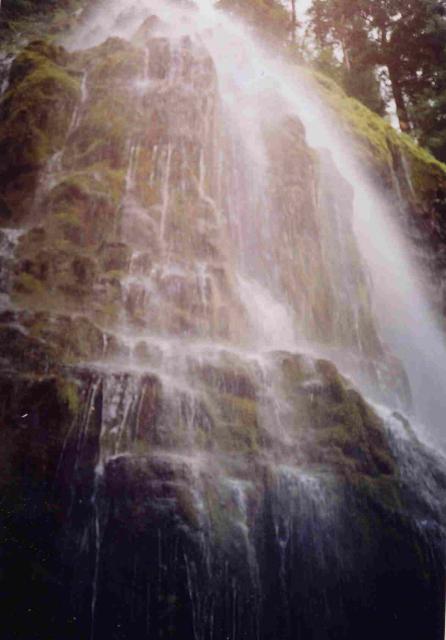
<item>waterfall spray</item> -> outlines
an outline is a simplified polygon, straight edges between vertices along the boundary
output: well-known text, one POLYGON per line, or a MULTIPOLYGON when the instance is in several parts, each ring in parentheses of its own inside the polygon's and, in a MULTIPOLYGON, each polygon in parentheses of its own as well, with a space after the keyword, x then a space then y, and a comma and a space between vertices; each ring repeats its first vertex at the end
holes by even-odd
MULTIPOLYGON (((290 328, 276 331, 289 345, 291 340, 316 352, 334 354, 306 326, 307 310, 302 300, 293 299, 280 264, 289 242, 291 252, 299 252, 299 230, 294 237, 289 230, 281 230, 285 244, 277 248, 273 228, 276 212, 266 192, 270 160, 267 156, 264 137, 265 128, 287 118, 298 118, 303 123, 308 143, 316 151, 330 154, 336 171, 353 189, 354 211, 353 224, 360 251, 362 267, 371 279, 372 310, 381 340, 399 357, 409 377, 414 401, 414 421, 419 437, 444 445, 443 421, 446 374, 446 351, 445 344, 415 268, 411 263, 402 233, 383 194, 355 155, 353 142, 340 132, 334 115, 325 108, 309 76, 258 43, 248 29, 233 18, 219 11, 212 0, 199 0, 192 11, 174 3, 159 3, 148 0, 137 4, 129 0, 125 3, 111 3, 106 10, 98 9, 71 42, 71 46, 90 46, 112 35, 131 36, 143 19, 155 14, 159 19, 159 35, 192 37, 203 43, 210 53, 217 72, 218 83, 227 125, 236 132, 237 143, 233 159, 238 158, 232 200, 227 203, 231 232, 239 247, 239 274, 243 299, 249 300, 251 317, 271 317, 269 332, 274 333, 274 308, 277 312, 277 327, 283 327, 285 317, 290 328)), ((166 147, 160 229, 161 238, 164 242, 169 193, 168 183, 173 149, 166 147)), ((335 336, 331 341, 338 349, 337 363, 361 385, 365 383, 346 362, 335 336)), ((349 275, 344 268, 336 295, 340 298, 346 289, 349 275)), ((266 347, 278 341, 262 333, 258 338, 266 347)), ((353 298, 345 298, 346 305, 356 304, 353 298)), ((225 203, 215 203, 219 211, 225 203)), ((372 397, 372 389, 363 388, 372 397)), ((359 336, 352 341, 362 342, 359 336)))
POLYGON ((24 49, 26 64, 10 73, 6 105, 23 126, 26 140, 49 140, 36 167, 25 163, 13 136, 0 139, 13 147, 19 180, 6 186, 4 202, 12 203, 12 228, 0 232, 0 333, 6 353, 0 360, 0 417, 5 430, 5 469, 16 473, 1 505, 7 516, 5 546, 15 552, 6 572, 5 626, 13 637, 231 640, 393 638, 440 640, 443 630, 445 461, 420 439, 441 447, 445 353, 442 335, 392 208, 319 94, 311 74, 261 42, 248 26, 211 1, 112 0, 89 6, 77 28, 64 41, 68 51, 37 40, 24 49), (47 115, 62 103, 67 107, 56 129, 47 115), (24 119, 22 108, 31 91, 33 108, 24 119), (33 598, 38 603, 23 616, 16 613, 33 598))

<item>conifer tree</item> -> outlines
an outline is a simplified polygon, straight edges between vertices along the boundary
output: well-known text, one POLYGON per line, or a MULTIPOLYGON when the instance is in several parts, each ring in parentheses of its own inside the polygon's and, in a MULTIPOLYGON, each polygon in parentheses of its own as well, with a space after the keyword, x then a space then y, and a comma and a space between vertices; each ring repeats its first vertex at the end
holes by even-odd
MULTIPOLYGON (((310 12, 311 25, 317 43, 321 46, 337 46, 342 54, 346 71, 352 70, 353 62, 363 70, 372 73, 381 68, 386 69, 395 103, 401 130, 415 133, 422 139, 430 128, 437 131, 444 125, 444 68, 446 61, 446 0, 314 0, 310 12)), ((353 75, 353 85, 349 91, 354 95, 359 93, 354 80, 360 76, 353 75)), ((360 98, 367 103, 370 95, 360 98)))

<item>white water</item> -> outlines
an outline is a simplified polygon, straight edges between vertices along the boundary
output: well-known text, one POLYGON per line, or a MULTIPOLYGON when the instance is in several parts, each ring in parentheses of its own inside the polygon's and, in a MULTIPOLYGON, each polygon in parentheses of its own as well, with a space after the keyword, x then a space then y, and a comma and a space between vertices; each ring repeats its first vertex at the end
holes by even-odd
POLYGON ((11 281, 11 264, 13 263, 14 255, 17 245, 23 232, 22 230, 4 228, 0 230, 0 312, 12 308, 12 302, 10 297, 11 281))
POLYGON ((290 101, 297 106, 298 114, 304 123, 309 144, 315 148, 328 148, 339 171, 354 189, 354 216, 355 229, 361 252, 372 278, 374 307, 384 340, 401 360, 409 377, 418 424, 418 435, 425 439, 446 444, 445 416, 446 412, 446 342, 424 292, 419 275, 410 260, 404 238, 396 225, 391 207, 363 167, 359 163, 348 140, 342 137, 334 119, 329 116, 318 99, 312 94, 311 87, 302 79, 303 89, 290 91, 290 101))
MULTIPOLYGON (((392 222, 393 212, 363 166, 356 159, 351 141, 341 134, 335 120, 324 107, 306 74, 289 65, 271 52, 263 49, 244 26, 215 9, 213 0, 196 0, 196 9, 192 12, 179 5, 153 0, 108 2, 106 7, 91 14, 85 25, 69 43, 74 48, 92 46, 113 35, 129 37, 147 16, 154 14, 161 19, 160 33, 178 37, 184 34, 197 36, 210 52, 217 70, 220 91, 230 121, 243 132, 244 149, 237 150, 249 168, 250 198, 249 207, 235 201, 231 209, 234 224, 245 243, 240 269, 240 290, 258 341, 265 348, 295 348, 306 337, 301 335, 291 308, 285 303, 286 295, 278 289, 273 276, 263 273, 261 278, 253 278, 256 256, 252 256, 256 236, 248 236, 245 230, 255 227, 260 237, 268 238, 271 214, 265 203, 263 189, 267 167, 260 131, 262 123, 281 119, 286 115, 297 116, 304 125, 308 143, 312 148, 328 150, 338 171, 354 190, 354 226, 362 257, 372 280, 374 309, 383 339, 403 363, 410 380, 417 417, 416 423, 419 437, 445 444, 444 416, 446 412, 446 350, 444 338, 431 311, 415 268, 410 263, 401 233, 392 222), (256 210, 256 217, 244 220, 245 210, 256 210)), ((164 241, 168 197, 169 167, 168 161, 159 236, 164 241)), ((203 173, 200 173, 200 188, 203 189, 203 173)))
MULTIPOLYGON (((420 420, 412 424, 426 440, 441 431, 444 409, 446 356, 442 339, 405 251, 400 232, 392 226, 392 211, 366 172, 355 160, 352 143, 336 131, 337 125, 321 103, 307 75, 261 47, 243 25, 215 10, 211 0, 198 0, 196 11, 161 0, 111 0, 91 16, 70 45, 75 48, 96 45, 111 35, 132 36, 146 17, 155 14, 165 21, 156 27, 157 35, 172 36, 168 78, 150 78, 151 52, 145 49, 138 78, 129 83, 129 98, 138 106, 175 86, 194 93, 193 82, 184 81, 176 65, 184 63, 177 46, 180 35, 193 35, 209 51, 216 67, 227 146, 221 152, 221 168, 208 163, 212 121, 212 89, 205 96, 204 123, 195 176, 189 177, 185 165, 190 158, 174 134, 151 148, 151 166, 144 178, 150 186, 159 186, 158 202, 149 212, 137 198, 145 150, 143 141, 130 131, 125 148, 128 160, 122 235, 133 251, 128 272, 121 280, 123 307, 119 326, 104 336, 103 351, 96 373, 101 377, 102 404, 100 446, 93 497, 94 570, 91 601, 92 639, 100 585, 104 508, 102 484, 107 463, 120 458, 159 457, 170 460, 178 480, 186 467, 196 512, 203 521, 207 518, 205 492, 200 485, 204 469, 219 481, 219 491, 234 505, 229 517, 245 550, 255 584, 257 569, 249 529, 250 482, 239 478, 233 452, 225 449, 226 434, 213 433, 209 411, 214 407, 214 394, 223 396, 245 388, 247 398, 255 397, 259 422, 272 443, 263 454, 274 473, 283 499, 275 518, 275 532, 285 574, 286 548, 293 534, 291 516, 296 493, 303 492, 309 518, 320 532, 336 521, 336 501, 325 479, 302 471, 295 453, 295 411, 286 389, 279 350, 328 356, 344 368, 343 354, 311 342, 305 330, 308 310, 296 307, 280 271, 300 263, 281 256, 314 247, 289 231, 283 211, 275 211, 268 190, 271 157, 264 136, 266 130, 278 131, 288 116, 303 123, 309 146, 328 151, 339 174, 354 190, 354 223, 361 254, 373 283, 372 296, 383 339, 400 356, 410 376, 420 420), (179 251, 172 251, 171 239, 175 189, 186 195, 195 179, 200 203, 206 203, 211 211, 195 222, 230 227, 231 248, 217 255, 230 263, 227 288, 217 289, 218 271, 206 255, 196 255, 179 244, 179 251), (213 311, 218 316, 234 289, 241 323, 249 324, 250 340, 238 342, 231 328, 227 336, 213 331, 213 311), (167 301, 191 307, 198 318, 196 335, 170 324, 167 301), (128 306, 138 310, 142 325, 132 325, 128 306), (152 396, 158 403, 153 408, 153 424, 146 404, 152 396), (156 237, 160 251, 154 251, 145 237, 156 237), (279 247, 276 227, 282 224, 285 232, 279 247), (211 169, 218 173, 213 190, 209 187, 211 169), (120 352, 109 359, 107 353, 119 344, 120 352), (208 432, 217 448, 207 448, 208 432), (200 327, 201 318, 210 322, 200 327)), ((327 256, 344 249, 347 257, 332 265, 337 298, 336 312, 352 303, 351 347, 359 359, 363 354, 354 287, 348 278, 350 261, 348 243, 334 242, 327 256)), ((80 425, 77 458, 81 454, 87 435, 99 382, 94 383, 80 425)), ((408 435, 389 407, 377 410, 395 435, 402 440, 408 435)), ((81 124, 84 102, 88 101, 88 77, 84 75, 82 101, 73 115, 71 133, 81 124)), ((413 477, 430 502, 437 486, 426 473, 424 483, 413 477)), ((311 389, 320 383, 314 363, 308 358, 311 374, 305 384, 311 389)), ((342 212, 334 211, 341 218, 322 230, 343 234, 342 212)), ((192 604, 197 589, 189 572, 188 585, 192 604)), ((402 466, 404 473, 411 474, 410 465, 402 466)), ((212 236, 222 242, 225 232, 212 236)))
MULTIPOLYGON (((238 90, 242 87, 249 103, 262 106, 266 101, 275 108, 270 110, 271 117, 278 116, 286 109, 297 115, 304 125, 308 143, 313 149, 328 149, 339 172, 354 189, 354 225, 361 252, 372 277, 375 312, 385 341, 401 360, 409 376, 419 427, 419 435, 430 440, 434 439, 446 444, 446 343, 425 296, 416 270, 410 262, 401 234, 392 221, 392 212, 379 189, 356 159, 351 141, 342 136, 336 121, 326 110, 306 77, 254 44, 252 40, 242 48, 240 28, 225 18, 224 25, 237 40, 236 59, 230 60, 233 49, 219 30, 214 39, 214 59, 219 67, 220 75, 235 76, 238 90)), ((206 16, 212 15, 208 2, 204 2, 206 16)))

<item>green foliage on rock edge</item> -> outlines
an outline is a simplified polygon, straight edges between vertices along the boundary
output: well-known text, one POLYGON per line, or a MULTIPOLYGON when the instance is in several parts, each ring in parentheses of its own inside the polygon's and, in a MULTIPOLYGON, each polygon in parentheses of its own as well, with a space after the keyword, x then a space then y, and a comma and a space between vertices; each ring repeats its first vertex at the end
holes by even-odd
POLYGON ((348 134, 352 135, 357 145, 356 149, 359 157, 389 187, 396 154, 406 161, 413 187, 412 197, 415 203, 429 209, 439 189, 446 189, 446 165, 437 160, 425 149, 421 147, 409 136, 396 131, 389 122, 371 111, 356 99, 348 97, 334 81, 319 72, 307 72, 310 78, 314 80, 319 92, 336 115, 348 134))

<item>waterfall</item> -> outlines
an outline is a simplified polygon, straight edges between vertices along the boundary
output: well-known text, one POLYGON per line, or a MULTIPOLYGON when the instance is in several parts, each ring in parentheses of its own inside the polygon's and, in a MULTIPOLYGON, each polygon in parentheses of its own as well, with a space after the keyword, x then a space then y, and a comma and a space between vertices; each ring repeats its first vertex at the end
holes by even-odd
MULTIPOLYGON (((105 11, 99 8, 70 43, 72 47, 96 44, 111 35, 130 37, 145 18, 155 14, 159 19, 158 32, 173 38, 192 37, 209 52, 216 70, 224 127, 232 139, 222 161, 231 164, 230 175, 217 161, 218 180, 226 184, 226 203, 205 193, 203 167, 213 162, 208 154, 204 163, 204 149, 200 150, 198 186, 201 197, 207 198, 220 217, 226 208, 230 240, 236 248, 236 275, 240 284, 238 295, 244 300, 251 328, 265 348, 276 345, 278 333, 283 344, 303 345, 312 352, 331 357, 371 398, 380 399, 357 359, 383 360, 383 344, 399 359, 408 376, 413 398, 413 419, 418 435, 428 441, 444 446, 443 424, 446 347, 416 270, 409 257, 389 203, 355 156, 352 142, 340 132, 334 116, 324 107, 308 76, 260 45, 246 27, 216 9, 212 0, 199 0, 192 12, 178 4, 149 2, 110 3, 105 11), (322 157, 327 158, 324 182, 332 175, 333 191, 323 196, 315 194, 315 200, 325 198, 319 221, 323 255, 317 261, 326 260, 326 273, 317 274, 318 266, 311 264, 311 256, 318 248, 302 241, 301 230, 292 227, 286 207, 291 203, 276 202, 269 191, 272 164, 279 162, 264 136, 284 122, 298 118, 304 127, 307 143, 322 157), (338 327, 320 327, 320 319, 314 316, 314 304, 297 291, 287 271, 306 279, 305 289, 314 288, 318 278, 331 280, 332 291, 314 290, 308 297, 333 295, 332 310, 338 321, 338 327), (357 258, 341 239, 349 235, 345 200, 335 204, 340 180, 352 189, 353 211, 352 222, 359 249, 357 258), (367 309, 359 305, 358 282, 362 277, 372 299, 367 309), (367 352, 364 322, 376 325, 375 346, 367 352)), ((162 160, 162 199, 160 215, 160 240, 164 245, 169 201, 169 178, 177 150, 168 145, 159 156, 162 160)), ((172 66, 171 83, 182 69, 172 66)), ((397 399, 384 398, 399 408, 397 399)), ((299 205, 318 208, 318 202, 299 205)), ((220 138, 216 144, 225 145, 225 140, 220 138)))
MULTIPOLYGON (((47 601, 21 623, 25 632, 59 637, 212 640, 271 640, 397 637, 439 639, 443 629, 445 462, 419 440, 442 446, 444 344, 421 283, 386 199, 355 155, 353 142, 341 133, 306 73, 260 43, 250 29, 211 1, 111 0, 90 7, 81 24, 63 42, 69 52, 52 54, 59 68, 51 77, 69 76, 66 122, 34 176, 31 209, 15 214, 20 230, 3 229, 0 240, 5 256, 0 263, 1 331, 6 325, 7 375, 16 374, 13 385, 0 374, 0 390, 11 398, 0 409, 11 425, 14 460, 26 470, 20 489, 42 512, 36 529, 37 549, 43 548, 29 591, 37 598, 40 584, 49 584, 47 601), (47 616, 54 599, 59 609, 47 616)), ((20 513, 9 540, 19 539, 28 524, 20 513)), ((45 56, 45 44, 30 43, 38 49, 37 66, 45 56)))
POLYGON ((309 143, 316 148, 329 149, 339 171, 354 188, 354 222, 361 253, 372 278, 375 314, 384 340, 401 360, 408 374, 414 399, 414 423, 419 436, 434 445, 444 447, 444 404, 446 376, 446 348, 444 336, 423 288, 422 278, 409 257, 409 249, 391 209, 383 194, 355 157, 349 141, 343 138, 336 124, 320 103, 311 93, 307 86, 298 98, 293 96, 300 117, 305 124, 309 143))

